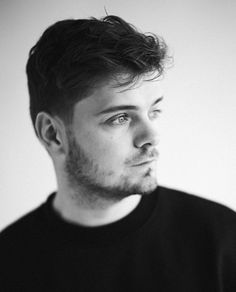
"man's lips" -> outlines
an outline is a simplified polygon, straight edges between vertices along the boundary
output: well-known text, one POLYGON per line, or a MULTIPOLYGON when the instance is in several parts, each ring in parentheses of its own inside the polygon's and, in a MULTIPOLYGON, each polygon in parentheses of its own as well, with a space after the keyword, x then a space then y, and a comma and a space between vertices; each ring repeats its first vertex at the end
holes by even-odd
POLYGON ((141 166, 145 165, 150 164, 155 161, 157 160, 155 159, 150 159, 152 160, 148 160, 140 162, 136 164, 133 164, 132 167, 141 166))
POLYGON ((154 148, 150 151, 145 153, 143 153, 127 161, 126 160, 126 164, 132 167, 141 166, 149 165, 150 164, 158 159, 159 155, 159 154, 158 150, 154 148))

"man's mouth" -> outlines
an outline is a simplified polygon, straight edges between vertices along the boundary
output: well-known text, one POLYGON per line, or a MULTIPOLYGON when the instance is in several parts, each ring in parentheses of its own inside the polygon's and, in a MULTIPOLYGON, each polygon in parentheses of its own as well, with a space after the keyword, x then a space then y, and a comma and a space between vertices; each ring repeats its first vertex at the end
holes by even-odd
POLYGON ((135 157, 132 159, 126 162, 129 166, 134 167, 149 165, 150 164, 157 161, 157 159, 159 156, 159 152, 155 149, 154 149, 148 153, 147 152, 135 157))
POLYGON ((150 159, 152 160, 148 160, 137 163, 138 164, 133 164, 132 167, 142 166, 151 164, 151 163, 156 161, 156 159, 150 159))

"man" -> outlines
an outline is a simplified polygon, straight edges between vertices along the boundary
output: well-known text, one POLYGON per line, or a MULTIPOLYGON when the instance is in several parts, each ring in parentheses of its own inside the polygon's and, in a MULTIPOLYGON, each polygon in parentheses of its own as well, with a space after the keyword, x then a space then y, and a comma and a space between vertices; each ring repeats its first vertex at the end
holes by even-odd
POLYGON ((107 16, 101 20, 95 19, 68 20, 60 21, 48 28, 30 52, 27 69, 31 116, 36 134, 53 161, 58 184, 58 191, 51 195, 45 203, 4 230, 0 237, 0 283, 1 291, 180 291, 236 291, 236 216, 233 211, 219 204, 188 194, 158 186, 156 175, 158 152, 158 136, 160 105, 163 96, 161 80, 167 55, 167 49, 164 41, 154 35, 143 34, 117 16, 107 16))

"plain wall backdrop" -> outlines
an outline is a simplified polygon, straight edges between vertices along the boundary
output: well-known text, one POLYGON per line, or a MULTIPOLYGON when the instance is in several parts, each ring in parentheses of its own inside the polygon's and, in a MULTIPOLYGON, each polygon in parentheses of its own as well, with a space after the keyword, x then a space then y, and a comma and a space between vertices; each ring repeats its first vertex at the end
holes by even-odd
POLYGON ((53 166, 49 157, 35 136, 29 115, 28 94, 25 67, 29 50, 48 26, 57 21, 67 18, 101 17, 105 15, 104 6, 109 14, 118 15, 134 25, 144 32, 153 32, 163 37, 169 46, 170 52, 174 57, 174 67, 168 70, 165 79, 165 99, 163 103, 163 114, 160 121, 161 142, 159 146, 160 154, 158 176, 160 184, 184 190, 224 204, 236 210, 236 133, 235 129, 236 121, 236 1, 232 0, 130 0, 86 0, 68 0, 64 1, 52 0, 0 0, 0 82, 1 86, 0 109, 0 229, 44 201, 49 194, 56 189, 56 184, 53 166))

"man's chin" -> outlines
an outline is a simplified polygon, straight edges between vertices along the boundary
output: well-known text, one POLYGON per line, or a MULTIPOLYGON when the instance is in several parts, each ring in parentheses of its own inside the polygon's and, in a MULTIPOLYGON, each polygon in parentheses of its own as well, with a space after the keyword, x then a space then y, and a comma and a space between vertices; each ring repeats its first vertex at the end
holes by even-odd
POLYGON ((129 190, 130 195, 131 194, 134 194, 147 195, 151 193, 157 188, 158 184, 157 179, 152 177, 148 177, 141 179, 139 182, 135 183, 133 183, 129 190))
POLYGON ((156 183, 150 183, 146 185, 142 185, 139 190, 140 191, 136 193, 142 195, 147 195, 151 194, 157 187, 158 185, 157 181, 156 183))
POLYGON ((106 187, 102 190, 105 192, 99 192, 99 195, 109 200, 116 200, 118 201, 122 199, 135 194, 142 195, 142 196, 151 194, 157 187, 158 186, 157 179, 152 177, 147 177, 144 179, 142 179, 137 182, 133 181, 126 180, 126 182, 118 186, 108 187, 106 187))

